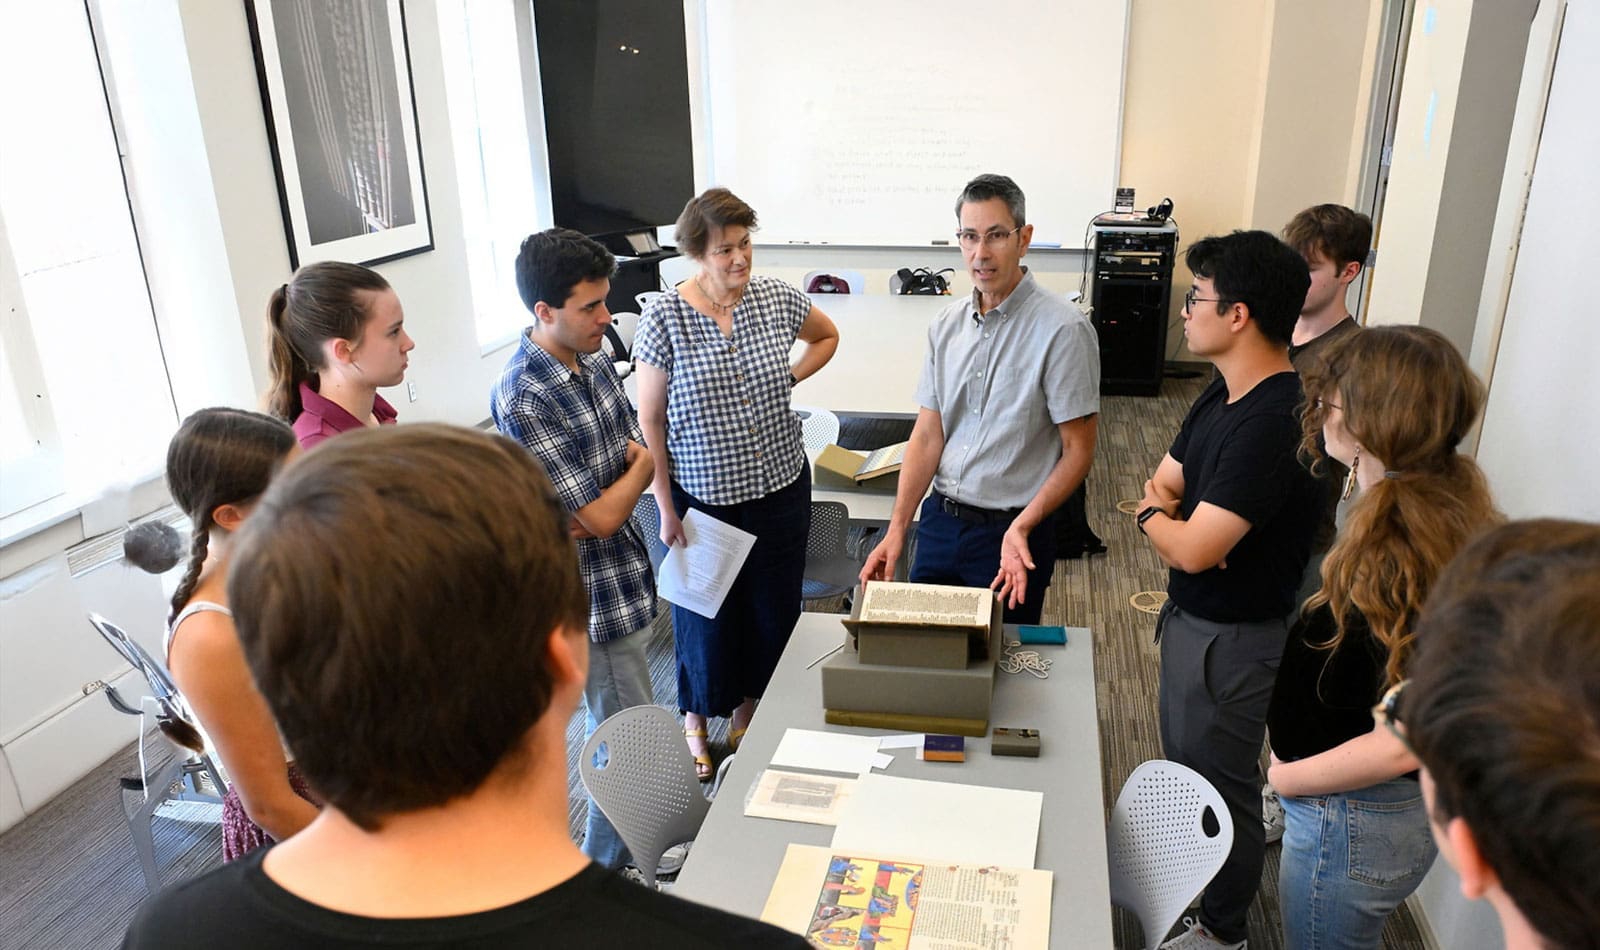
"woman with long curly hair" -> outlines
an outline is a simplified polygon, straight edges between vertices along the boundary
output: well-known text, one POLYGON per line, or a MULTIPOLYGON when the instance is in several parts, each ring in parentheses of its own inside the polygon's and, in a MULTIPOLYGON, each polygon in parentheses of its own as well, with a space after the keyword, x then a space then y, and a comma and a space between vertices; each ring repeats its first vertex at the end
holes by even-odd
POLYGON ((1303 452, 1315 466, 1323 461, 1316 439, 1321 434, 1327 455, 1347 466, 1345 523, 1321 567, 1321 586, 1306 602, 1286 646, 1268 716, 1272 761, 1269 778, 1282 797, 1286 819, 1278 883, 1287 947, 1380 948, 1385 918, 1420 883, 1436 853, 1417 779, 1418 760, 1388 729, 1375 728, 1371 708, 1406 674, 1421 609, 1438 574, 1472 536, 1500 520, 1480 468, 1458 448, 1482 409, 1485 390, 1454 346, 1438 332, 1413 325, 1369 328, 1338 343, 1304 380, 1303 452))

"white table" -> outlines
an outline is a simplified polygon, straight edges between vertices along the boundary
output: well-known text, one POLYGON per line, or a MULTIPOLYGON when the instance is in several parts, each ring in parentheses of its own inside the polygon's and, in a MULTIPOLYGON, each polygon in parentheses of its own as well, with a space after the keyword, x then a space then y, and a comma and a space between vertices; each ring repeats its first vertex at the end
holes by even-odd
MULTIPOLYGON (((1113 943, 1091 637, 1079 634, 1064 647, 1040 646, 1038 651, 1055 662, 1048 678, 997 673, 991 725, 1040 728, 1042 753, 1038 759, 990 756, 988 738, 967 739, 964 764, 917 761, 911 748, 896 750, 888 775, 1042 791, 1044 795, 1036 866, 1054 872, 1051 912, 1051 948, 1110 948, 1113 943)), ((744 817, 744 795, 770 760, 785 729, 793 727, 857 734, 884 734, 880 731, 824 724, 819 669, 806 667, 841 642, 844 632, 838 614, 803 614, 672 892, 676 895, 751 917, 759 916, 788 844, 829 845, 833 827, 744 817)))

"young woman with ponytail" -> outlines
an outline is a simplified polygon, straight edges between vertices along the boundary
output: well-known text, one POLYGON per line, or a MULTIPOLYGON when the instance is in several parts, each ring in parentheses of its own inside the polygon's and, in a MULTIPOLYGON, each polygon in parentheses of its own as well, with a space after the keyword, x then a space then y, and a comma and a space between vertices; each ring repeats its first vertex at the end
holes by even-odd
POLYGON ((1304 379, 1303 452, 1318 465, 1317 436, 1322 435, 1327 455, 1348 466, 1345 521, 1321 568, 1321 588, 1306 601, 1284 652, 1268 717, 1272 758, 1269 778, 1281 796, 1286 818, 1279 881, 1286 947, 1381 947, 1385 919, 1419 884, 1436 853, 1417 779, 1418 760, 1394 734, 1375 725, 1371 710, 1406 675, 1420 611, 1438 574, 1472 536, 1500 521, 1481 470, 1457 449, 1483 407, 1484 389, 1453 345, 1437 331, 1411 325, 1368 328, 1337 343, 1304 379))
POLYGON ((225 408, 199 410, 184 421, 169 445, 166 474, 169 490, 194 527, 188 566, 171 602, 166 645, 168 667, 231 782, 223 803, 223 861, 232 861, 254 849, 297 833, 317 815, 318 809, 285 753, 272 714, 253 682, 229 611, 225 584, 231 538, 277 470, 298 451, 294 434, 285 423, 262 414, 225 408))
POLYGON ((293 424, 296 439, 307 450, 339 432, 396 422, 396 411, 376 390, 402 383, 414 342, 403 330, 404 314, 397 296, 382 276, 360 265, 338 262, 318 262, 301 267, 288 282, 273 293, 268 304, 269 364, 272 380, 266 403, 270 412, 293 424))

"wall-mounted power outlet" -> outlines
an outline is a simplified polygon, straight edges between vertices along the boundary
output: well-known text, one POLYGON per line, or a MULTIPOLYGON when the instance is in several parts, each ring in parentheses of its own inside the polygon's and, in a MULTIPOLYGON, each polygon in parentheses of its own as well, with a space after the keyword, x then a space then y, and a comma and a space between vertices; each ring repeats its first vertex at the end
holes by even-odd
POLYGON ((409 401, 413 403, 417 401, 418 396, 416 383, 413 381, 407 381, 406 385, 406 389, 409 401))

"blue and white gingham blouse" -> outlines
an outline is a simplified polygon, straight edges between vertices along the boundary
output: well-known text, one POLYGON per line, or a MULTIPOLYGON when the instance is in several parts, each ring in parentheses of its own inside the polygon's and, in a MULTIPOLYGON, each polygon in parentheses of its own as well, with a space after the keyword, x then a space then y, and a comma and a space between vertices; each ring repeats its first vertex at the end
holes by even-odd
POLYGON ((658 297, 643 314, 635 336, 635 357, 667 374, 667 445, 673 479, 689 494, 711 505, 731 505, 757 499, 792 483, 806 463, 799 420, 790 407, 790 351, 812 304, 809 298, 788 284, 770 277, 753 277, 733 313, 732 338, 725 337, 712 319, 697 311, 675 290, 658 297))

